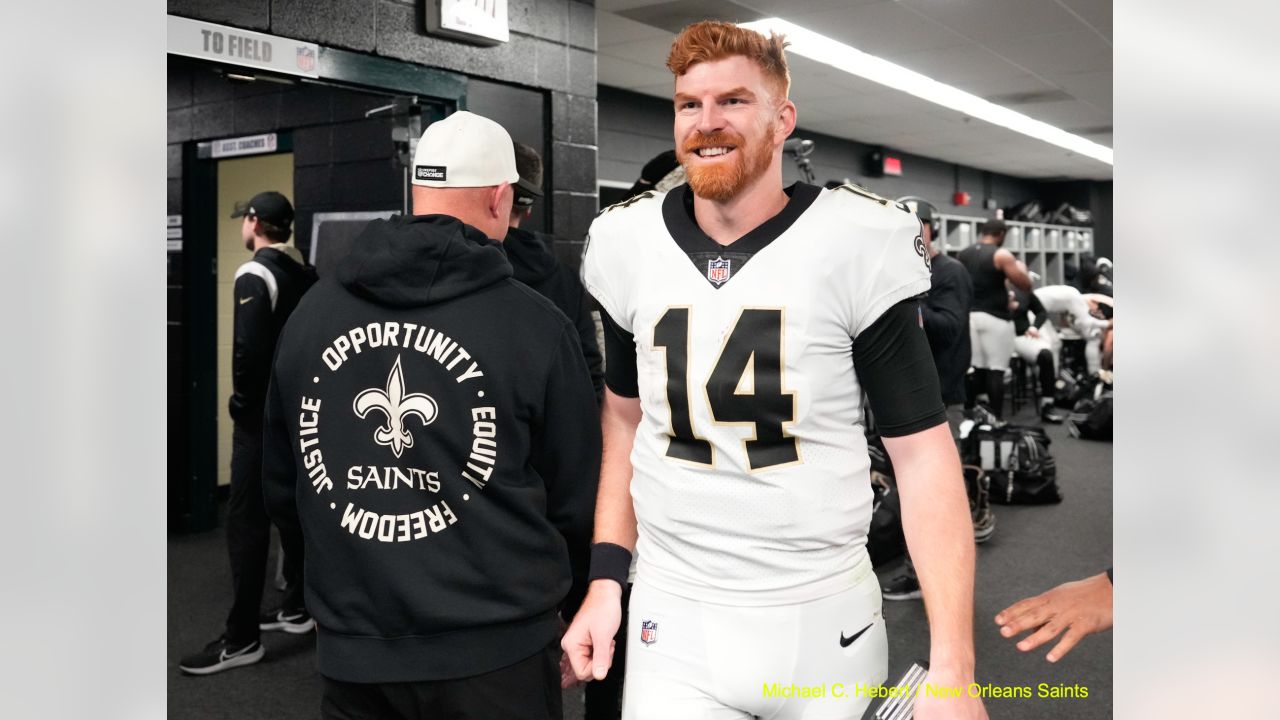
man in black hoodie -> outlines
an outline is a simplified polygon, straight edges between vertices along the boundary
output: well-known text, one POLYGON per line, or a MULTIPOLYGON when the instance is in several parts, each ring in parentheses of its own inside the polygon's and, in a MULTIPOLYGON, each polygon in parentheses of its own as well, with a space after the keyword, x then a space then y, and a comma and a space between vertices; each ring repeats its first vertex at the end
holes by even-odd
POLYGON ((543 172, 541 158, 532 147, 515 141, 515 157, 519 180, 514 186, 514 199, 507 233, 503 246, 512 265, 515 279, 524 283, 554 303, 574 324, 578 333, 583 356, 590 372, 598 403, 603 398, 604 378, 601 353, 597 339, 596 325, 591 313, 591 306, 578 275, 567 268, 552 252, 554 238, 543 233, 520 228, 521 222, 530 216, 535 198, 543 196, 541 188, 543 172))
POLYGON ((370 222, 340 269, 308 294, 282 335, 267 401, 263 473, 268 510, 287 535, 306 538, 306 602, 318 625, 318 665, 325 682, 320 714, 328 718, 379 717, 560 718, 559 653, 550 649, 559 629, 557 614, 573 586, 584 587, 601 445, 592 385, 572 323, 549 301, 516 280, 498 241, 506 234, 516 173, 510 136, 494 122, 462 110, 427 127, 414 155, 413 216, 370 222))
POLYGON ((294 215, 290 202, 277 191, 259 193, 246 203, 238 204, 232 218, 244 217, 241 230, 246 249, 254 252, 253 258, 236 270, 232 370, 233 392, 228 406, 233 422, 230 493, 226 524, 234 597, 223 636, 181 661, 178 667, 187 674, 205 675, 259 662, 265 654, 259 639, 260 630, 278 630, 298 634, 308 632, 315 626, 304 605, 300 548, 287 548, 284 554, 284 573, 288 586, 282 607, 260 616, 270 544, 270 523, 262 498, 262 418, 272 359, 282 327, 316 277, 313 268, 307 266, 298 250, 287 244, 294 215))

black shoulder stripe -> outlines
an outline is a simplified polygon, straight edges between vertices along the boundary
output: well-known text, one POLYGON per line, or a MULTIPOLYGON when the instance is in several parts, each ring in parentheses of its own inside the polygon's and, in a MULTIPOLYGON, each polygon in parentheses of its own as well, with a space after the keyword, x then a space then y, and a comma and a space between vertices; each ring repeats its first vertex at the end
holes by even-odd
POLYGON ((597 217, 614 209, 625 208, 641 200, 650 198, 654 196, 654 191, 650 190, 620 202, 609 206, 605 208, 598 213, 597 217))
POLYGON ((839 185, 837 189, 845 190, 857 196, 877 202, 887 207, 891 206, 899 209, 909 214, 913 214, 910 208, 902 202, 895 202, 879 196, 863 188, 857 186, 850 183, 839 185))

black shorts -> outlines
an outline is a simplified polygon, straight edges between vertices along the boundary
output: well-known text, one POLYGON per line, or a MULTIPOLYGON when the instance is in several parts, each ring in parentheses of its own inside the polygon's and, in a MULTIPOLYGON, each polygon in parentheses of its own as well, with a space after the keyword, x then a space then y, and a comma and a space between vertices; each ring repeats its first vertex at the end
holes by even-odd
POLYGON ((560 650, 558 642, 531 657, 507 667, 472 677, 432 681, 373 683, 352 683, 324 677, 320 716, 325 720, 550 720, 562 720, 562 708, 559 665, 560 650))

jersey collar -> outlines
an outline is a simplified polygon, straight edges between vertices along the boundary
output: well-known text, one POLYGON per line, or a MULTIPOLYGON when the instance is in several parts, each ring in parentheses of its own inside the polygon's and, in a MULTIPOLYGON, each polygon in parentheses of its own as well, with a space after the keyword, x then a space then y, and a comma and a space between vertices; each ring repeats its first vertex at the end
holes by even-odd
MULTIPOLYGON (((790 199, 780 212, 728 245, 721 245, 707 235, 697 224, 693 209, 693 192, 687 184, 670 191, 663 200, 662 214, 666 228, 676 243, 686 254, 701 274, 710 258, 732 258, 733 274, 739 273, 748 260, 791 227, 818 197, 822 190, 817 186, 796 182, 784 190, 790 199)), ((713 287, 722 287, 728 280, 717 284, 708 278, 713 287)))

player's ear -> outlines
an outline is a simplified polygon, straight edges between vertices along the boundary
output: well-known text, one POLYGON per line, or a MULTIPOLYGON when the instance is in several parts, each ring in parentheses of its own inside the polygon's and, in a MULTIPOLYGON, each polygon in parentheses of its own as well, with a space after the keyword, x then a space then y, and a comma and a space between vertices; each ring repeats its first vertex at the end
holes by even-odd
POLYGON ((797 110, 795 104, 788 99, 784 99, 779 105, 777 119, 777 131, 778 135, 775 139, 778 144, 782 143, 791 135, 795 128, 797 123, 797 110))

